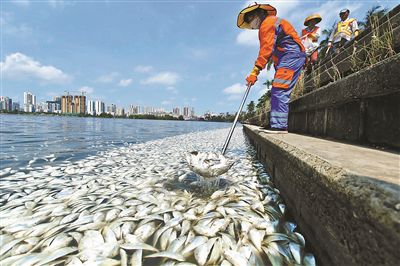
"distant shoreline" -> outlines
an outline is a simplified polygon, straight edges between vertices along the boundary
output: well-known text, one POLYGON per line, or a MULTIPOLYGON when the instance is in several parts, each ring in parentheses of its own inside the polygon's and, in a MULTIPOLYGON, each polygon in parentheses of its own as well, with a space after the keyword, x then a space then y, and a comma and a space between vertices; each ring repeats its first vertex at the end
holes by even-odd
POLYGON ((181 121, 188 121, 211 122, 232 122, 234 118, 233 116, 229 116, 225 118, 219 116, 217 117, 213 117, 209 120, 202 119, 190 120, 191 119, 186 120, 181 116, 177 118, 169 115, 162 116, 148 115, 141 115, 119 116, 114 116, 110 114, 106 114, 104 113, 98 116, 95 116, 87 114, 61 114, 57 113, 35 112, 28 112, 14 111, 10 112, 0 111, 0 114, 5 114, 33 116, 47 116, 70 117, 93 118, 105 118, 124 119, 128 119, 151 120, 158 120, 181 121))

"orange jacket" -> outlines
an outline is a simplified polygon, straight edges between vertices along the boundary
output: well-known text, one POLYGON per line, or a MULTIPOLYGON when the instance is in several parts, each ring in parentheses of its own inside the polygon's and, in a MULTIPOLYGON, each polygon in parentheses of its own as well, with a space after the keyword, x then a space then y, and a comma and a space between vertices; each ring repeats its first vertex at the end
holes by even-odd
POLYGON ((319 31, 320 28, 317 26, 316 25, 312 31, 308 31, 307 28, 302 29, 302 36, 301 36, 302 38, 307 36, 311 34, 313 34, 313 42, 317 42, 320 34, 319 31))
POLYGON ((260 48, 258 57, 255 63, 256 66, 261 69, 264 69, 273 53, 274 55, 277 49, 278 51, 274 57, 279 60, 280 54, 287 52, 304 52, 305 50, 298 35, 292 25, 288 21, 279 18, 275 16, 269 16, 264 19, 261 25, 259 30, 259 34, 260 48))

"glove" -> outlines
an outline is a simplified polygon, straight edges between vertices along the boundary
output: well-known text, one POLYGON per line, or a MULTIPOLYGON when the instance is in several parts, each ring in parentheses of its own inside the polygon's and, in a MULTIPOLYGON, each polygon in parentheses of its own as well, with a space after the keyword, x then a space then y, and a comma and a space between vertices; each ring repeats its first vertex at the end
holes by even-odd
POLYGON ((250 85, 254 85, 257 80, 257 76, 251 74, 246 78, 247 84, 245 85, 249 86, 250 85))
POLYGON ((254 66, 254 67, 246 79, 247 83, 247 86, 252 85, 254 85, 257 80, 257 77, 260 72, 260 69, 256 66, 254 66))
POLYGON ((332 42, 328 42, 328 45, 326 46, 331 47, 332 46, 332 42))

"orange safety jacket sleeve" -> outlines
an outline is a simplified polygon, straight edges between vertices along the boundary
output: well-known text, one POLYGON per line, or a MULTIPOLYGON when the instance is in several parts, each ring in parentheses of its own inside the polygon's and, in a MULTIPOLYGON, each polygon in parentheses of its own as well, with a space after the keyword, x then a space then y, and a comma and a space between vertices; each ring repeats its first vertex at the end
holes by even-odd
POLYGON ((276 17, 272 16, 271 17, 267 17, 262 23, 259 30, 259 34, 260 48, 257 60, 256 59, 255 66, 256 66, 260 69, 264 69, 269 60, 272 53, 275 39, 275 25, 276 17))

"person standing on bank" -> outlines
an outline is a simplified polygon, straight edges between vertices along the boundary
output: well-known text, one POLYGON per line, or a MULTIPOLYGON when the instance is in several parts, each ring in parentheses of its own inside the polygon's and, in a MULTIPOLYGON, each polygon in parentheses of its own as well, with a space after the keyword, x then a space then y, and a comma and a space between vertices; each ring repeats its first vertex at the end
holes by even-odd
POLYGON ((328 43, 328 48, 332 48, 332 51, 338 53, 340 48, 342 47, 349 41, 354 37, 354 38, 358 36, 359 32, 358 24, 355 18, 349 18, 350 9, 344 9, 340 11, 339 15, 341 19, 337 24, 335 28, 332 32, 329 38, 328 43))
POLYGON ((314 14, 307 17, 304 22, 304 26, 307 28, 302 29, 301 36, 301 40, 306 50, 307 58, 307 70, 310 71, 312 66, 317 63, 318 57, 318 46, 319 48, 318 40, 321 35, 321 30, 317 25, 322 19, 319 14, 314 14))
POLYGON ((238 28, 258 30, 260 46, 258 57, 252 70, 246 79, 248 85, 254 85, 261 70, 265 68, 270 59, 273 60, 275 71, 274 79, 272 83, 271 98, 270 127, 264 132, 271 133, 288 133, 288 124, 289 102, 291 93, 297 81, 306 59, 305 49, 300 39, 292 25, 286 20, 276 16, 277 10, 269 4, 257 4, 257 3, 244 9, 239 13, 237 21, 238 28))

